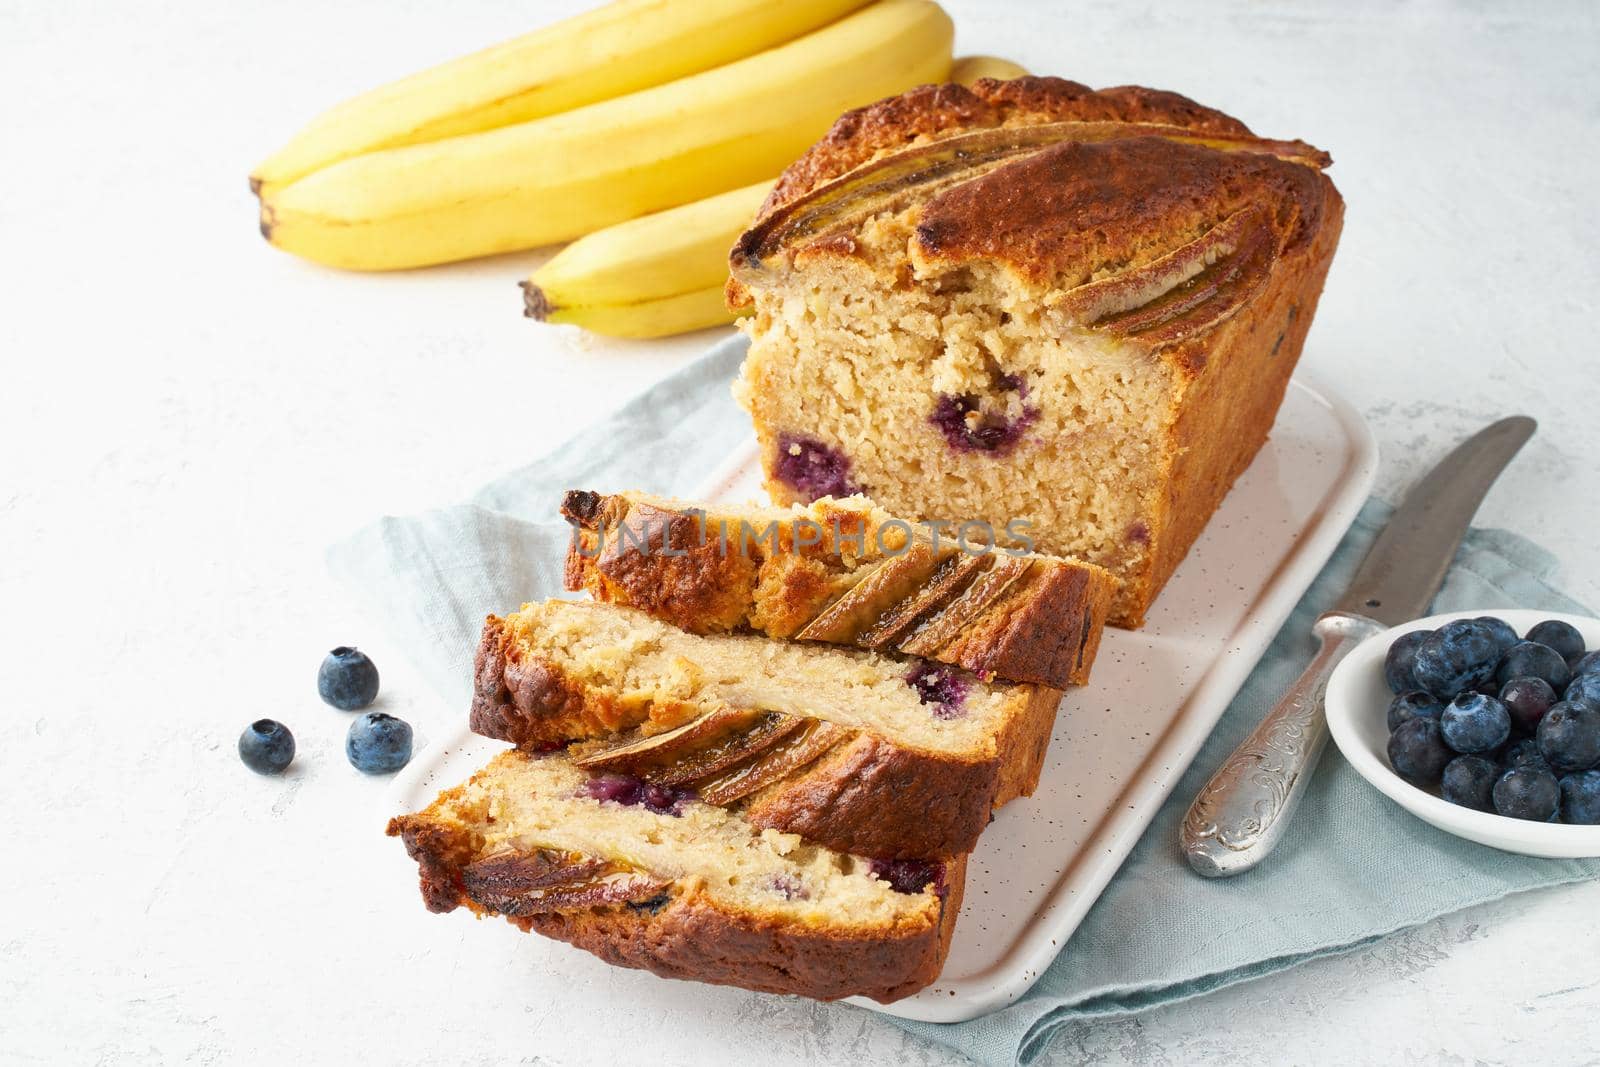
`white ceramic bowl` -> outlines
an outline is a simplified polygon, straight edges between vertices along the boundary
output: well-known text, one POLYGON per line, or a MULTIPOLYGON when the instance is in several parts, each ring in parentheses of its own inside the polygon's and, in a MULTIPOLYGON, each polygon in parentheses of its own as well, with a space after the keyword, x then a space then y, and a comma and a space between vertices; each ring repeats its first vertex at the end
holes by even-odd
POLYGON ((1489 609, 1435 615, 1391 628, 1362 642, 1336 667, 1327 687, 1325 705, 1332 738, 1351 765, 1374 787, 1417 817, 1449 833, 1506 851, 1547 858, 1600 857, 1600 826, 1579 826, 1519 820, 1457 806, 1398 777, 1387 760, 1387 710, 1392 698, 1383 676, 1383 662, 1389 646, 1400 634, 1419 629, 1433 629, 1451 620, 1491 615, 1504 619, 1521 634, 1545 618, 1569 622, 1583 634, 1587 648, 1600 647, 1600 620, 1537 610, 1489 609))

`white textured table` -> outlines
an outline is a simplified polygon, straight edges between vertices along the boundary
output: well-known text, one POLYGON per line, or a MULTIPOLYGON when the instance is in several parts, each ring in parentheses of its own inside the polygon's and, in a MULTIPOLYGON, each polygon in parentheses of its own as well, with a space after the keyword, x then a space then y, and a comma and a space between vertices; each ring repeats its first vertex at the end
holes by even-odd
MULTIPOLYGON (((379 883, 373 806, 385 784, 353 773, 339 747, 346 718, 318 704, 311 676, 326 647, 360 642, 383 668, 384 707, 435 733, 452 717, 324 577, 321 548, 374 515, 446 503, 543 450, 703 348, 710 335, 653 344, 590 342, 522 321, 515 284, 536 255, 388 278, 335 275, 277 254, 257 240, 245 172, 304 117, 348 92, 551 19, 576 3, 17 4, 0 2, 0 81, 7 167, 0 207, 0 440, 1 798, 7 812, 0 904, 0 1060, 80 1062, 722 1062, 946 1062, 954 1058, 865 1012, 653 979, 457 916, 427 919, 408 888, 379 883), (286 782, 250 776, 233 753, 241 725, 264 714, 290 723, 302 753, 286 782)), ((1597 365, 1590 329, 1600 286, 1600 23, 1591 4, 1375 3, 1069 5, 955 1, 959 50, 996 52, 1095 85, 1139 82, 1183 91, 1272 135, 1300 136, 1334 153, 1348 226, 1305 360, 1367 412, 1386 450, 1380 491, 1392 495, 1459 435, 1513 409, 1536 414, 1543 429, 1487 502, 1479 520, 1534 536, 1567 561, 1567 589, 1600 606, 1597 365)), ((1600 1043, 1599 884, 1526 896, 1446 919, 1365 950, 1171 1009, 1072 1030, 1052 1055, 1115 1062, 1586 1062, 1600 1043)))

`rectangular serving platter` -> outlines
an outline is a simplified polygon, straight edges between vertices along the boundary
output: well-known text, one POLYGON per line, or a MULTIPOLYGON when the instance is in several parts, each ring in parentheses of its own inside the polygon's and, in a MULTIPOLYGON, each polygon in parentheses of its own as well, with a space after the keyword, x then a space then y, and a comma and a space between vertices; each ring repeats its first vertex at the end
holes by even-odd
MULTIPOLYGON (((1293 607, 1334 549, 1369 492, 1377 464, 1376 446, 1362 418, 1336 392, 1298 377, 1291 384, 1270 438, 1161 595, 1142 631, 1108 630, 1089 684, 1063 697, 1039 789, 999 811, 969 862, 965 902, 941 979, 917 995, 886 1005, 862 999, 850 1001, 875 1011, 923 1021, 958 1022, 1004 1007, 1027 992, 1070 936, 1154 816, 1293 607)), ((431 741, 398 776, 383 800, 383 816, 424 808, 441 789, 467 779, 505 745, 470 733, 462 715, 457 729, 431 741)), ((753 438, 709 477, 695 497, 718 501, 766 500, 753 438)))

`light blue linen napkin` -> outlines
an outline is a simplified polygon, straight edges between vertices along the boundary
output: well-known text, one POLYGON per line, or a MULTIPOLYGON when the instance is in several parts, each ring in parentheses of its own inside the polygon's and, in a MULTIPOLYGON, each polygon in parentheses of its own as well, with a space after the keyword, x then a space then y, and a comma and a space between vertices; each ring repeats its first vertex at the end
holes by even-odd
MULTIPOLYGON (((1276 638, 1155 820, 1052 966, 1024 999, 966 1024, 900 1024, 986 1063, 1030 1062, 1061 1026, 1075 1019, 1137 1012, 1282 970, 1308 959, 1343 952, 1435 917, 1515 892, 1600 876, 1600 861, 1533 860, 1458 840, 1416 820, 1365 784, 1331 747, 1284 839, 1268 864, 1231 880, 1209 881, 1191 874, 1176 848, 1177 826, 1193 794, 1313 656, 1312 620, 1341 593, 1391 509, 1370 500, 1332 558, 1276 638)), ((563 490, 636 488, 667 494, 690 494, 750 432, 728 389, 745 347, 736 337, 679 371, 546 457, 487 486, 471 503, 404 518, 384 518, 329 551, 330 567, 381 620, 445 699, 464 715, 470 693, 471 659, 484 615, 559 593, 568 531, 555 512, 563 490)), ((1587 613, 1546 583, 1556 567, 1550 554, 1513 533, 1471 530, 1434 605, 1437 610, 1515 606, 1587 613)))

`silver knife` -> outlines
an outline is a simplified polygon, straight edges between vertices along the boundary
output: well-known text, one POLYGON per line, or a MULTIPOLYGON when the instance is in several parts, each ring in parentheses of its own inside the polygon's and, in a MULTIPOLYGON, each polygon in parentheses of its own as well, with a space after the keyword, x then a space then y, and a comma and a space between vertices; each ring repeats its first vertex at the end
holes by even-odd
POLYGON ((1313 631, 1320 641, 1319 651, 1306 670, 1245 741, 1227 759, 1195 798, 1180 829, 1181 847, 1192 869, 1207 877, 1228 877, 1255 867, 1277 844, 1311 776, 1329 734, 1322 701, 1331 671, 1357 643, 1376 632, 1422 616, 1438 590, 1466 530, 1487 491, 1510 460, 1535 431, 1537 422, 1528 416, 1512 416, 1492 424, 1455 448, 1410 491, 1369 551, 1342 599, 1315 622, 1313 631))

